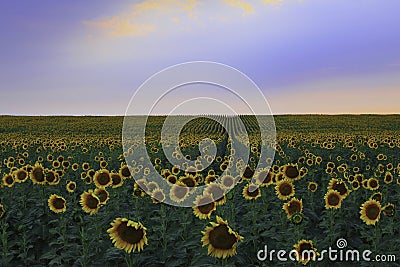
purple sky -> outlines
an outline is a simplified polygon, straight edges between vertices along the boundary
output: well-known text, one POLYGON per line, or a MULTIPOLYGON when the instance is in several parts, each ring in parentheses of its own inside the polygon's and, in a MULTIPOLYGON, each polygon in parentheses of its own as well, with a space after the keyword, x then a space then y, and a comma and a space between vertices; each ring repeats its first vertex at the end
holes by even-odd
MULTIPOLYGON (((263 91, 274 114, 289 113, 400 113, 400 21, 400 2, 396 0, 366 0, 362 1, 340 0, 280 0, 218 0, 214 1, 178 0, 110 1, 106 0, 62 1, 2 0, 0 4, 0 31, 2 38, 0 49, 0 114, 124 114, 130 99, 137 88, 154 73, 172 65, 195 60, 204 60, 218 62, 232 66, 249 76, 263 91)), ((224 96, 216 93, 216 98, 224 96)))

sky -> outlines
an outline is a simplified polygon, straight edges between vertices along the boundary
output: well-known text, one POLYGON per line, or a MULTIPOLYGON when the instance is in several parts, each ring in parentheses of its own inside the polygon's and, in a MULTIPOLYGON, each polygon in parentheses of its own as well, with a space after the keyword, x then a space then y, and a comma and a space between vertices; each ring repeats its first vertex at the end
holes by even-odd
MULTIPOLYGON (((243 73, 259 87, 268 103, 272 114, 287 114, 400 113, 400 17, 398 13, 400 2, 396 0, 219 0, 212 1, 188 0, 145 0, 139 1, 117 0, 56 1, 2 0, 0 4, 0 32, 2 39, 0 49, 0 114, 27 115, 124 115, 131 99, 143 83, 155 74, 174 65, 192 61, 210 61, 227 65, 243 73)), ((187 86, 186 90, 177 91, 157 109, 159 113, 170 112, 165 107, 172 108, 179 105, 177 98, 185 101, 198 94, 199 86, 187 86)), ((232 101, 228 91, 214 90, 208 85, 203 94, 219 101, 232 101)), ((207 105, 202 104, 192 108, 197 112, 208 113, 207 105)), ((143 107, 154 104, 143 99, 143 107)), ((135 113, 145 112, 138 108, 135 113)), ((236 106, 234 99, 230 106, 236 106)))

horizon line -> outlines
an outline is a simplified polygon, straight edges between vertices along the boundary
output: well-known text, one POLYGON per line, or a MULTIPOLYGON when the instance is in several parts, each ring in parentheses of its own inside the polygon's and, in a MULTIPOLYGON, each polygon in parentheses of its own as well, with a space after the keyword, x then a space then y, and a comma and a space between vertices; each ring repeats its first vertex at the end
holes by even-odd
MULTIPOLYGON (((130 115, 122 114, 0 114, 0 117, 7 117, 5 116, 14 117, 114 117, 137 116, 148 116, 152 117, 163 116, 200 116, 213 115, 232 116, 232 114, 176 114, 172 115, 166 114, 154 114, 150 115, 142 114, 134 114, 130 115)), ((237 114, 240 116, 250 115, 257 116, 271 116, 294 115, 292 116, 299 115, 317 115, 326 116, 355 115, 353 116, 360 115, 379 115, 383 116, 394 115, 400 115, 400 113, 277 113, 275 114, 237 114)))

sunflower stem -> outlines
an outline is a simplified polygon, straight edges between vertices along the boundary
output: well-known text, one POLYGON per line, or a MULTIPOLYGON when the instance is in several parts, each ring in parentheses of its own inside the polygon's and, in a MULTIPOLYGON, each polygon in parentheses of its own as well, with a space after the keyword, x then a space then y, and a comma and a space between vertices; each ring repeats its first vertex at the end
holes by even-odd
POLYGON ((85 238, 85 229, 83 225, 80 228, 80 234, 82 246, 82 266, 85 267, 87 266, 87 246, 85 238))
POLYGON ((375 223, 374 228, 374 237, 373 241, 374 249, 374 253, 378 253, 378 249, 377 251, 378 246, 377 245, 379 236, 378 235, 378 229, 379 231, 377 224, 378 223, 375 223))
POLYGON ((166 231, 167 226, 166 215, 166 210, 165 204, 161 203, 160 202, 161 208, 160 207, 161 219, 161 229, 162 245, 162 249, 163 249, 162 253, 163 259, 165 259, 165 255, 167 246, 166 231))
POLYGON ((5 221, 4 219, 2 220, 1 221, 1 233, 2 249, 3 247, 2 254, 2 260, 3 264, 5 264, 7 263, 8 249, 8 238, 7 229, 8 225, 5 221))
POLYGON ((65 213, 63 213, 61 214, 62 218, 62 224, 61 229, 63 244, 63 252, 66 252, 67 245, 68 241, 67 236, 67 221, 65 213))
MULTIPOLYGON (((252 225, 255 226, 256 224, 256 204, 254 198, 253 200, 249 200, 251 201, 252 215, 252 225)), ((252 240, 253 246, 254 251, 257 251, 256 240, 254 239, 252 240)), ((252 227, 253 232, 253 236, 257 236, 258 233, 255 231, 257 231, 256 227, 252 227)))
POLYGON ((329 212, 330 227, 329 236, 330 244, 332 245, 334 240, 333 239, 334 223, 334 213, 333 209, 330 209, 329 212))

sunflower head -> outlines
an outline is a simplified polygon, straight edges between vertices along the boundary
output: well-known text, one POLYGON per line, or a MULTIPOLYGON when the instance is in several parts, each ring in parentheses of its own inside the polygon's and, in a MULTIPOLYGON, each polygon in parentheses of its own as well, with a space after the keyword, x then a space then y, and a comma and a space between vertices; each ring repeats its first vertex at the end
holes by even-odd
POLYGON ((331 178, 328 188, 328 190, 335 190, 340 193, 340 194, 343 199, 347 197, 349 195, 350 191, 347 186, 345 182, 343 180, 334 178, 332 180, 331 178))
POLYGON ((233 188, 235 184, 235 178, 232 176, 230 175, 226 175, 222 177, 221 182, 221 183, 224 187, 224 188, 228 189, 228 190, 233 188))
POLYGON ((292 218, 290 218, 293 223, 296 224, 300 224, 303 220, 303 214, 299 212, 295 212, 291 217, 292 218))
POLYGON ((94 190, 89 190, 86 192, 84 192, 81 194, 80 203, 82 207, 83 211, 92 215, 98 212, 101 203, 99 199, 93 191, 94 190))
POLYGON ((372 195, 371 195, 370 199, 377 200, 375 201, 382 202, 383 195, 381 194, 383 193, 377 192, 375 193, 372 195))
POLYGON ((395 208, 394 204, 389 203, 385 206, 384 206, 382 210, 384 215, 387 216, 393 216, 395 212, 395 208))
POLYGON ((297 180, 301 178, 300 172, 297 164, 286 164, 288 165, 284 165, 282 169, 282 172, 285 178, 286 178, 289 180, 297 180))
POLYGON ((384 178, 384 182, 387 184, 389 184, 393 182, 393 175, 392 173, 388 171, 387 173, 386 171, 384 178))
POLYGON ((160 203, 164 201, 166 197, 162 189, 158 188, 156 188, 156 189, 152 191, 151 196, 152 194, 152 202, 156 204, 160 203))
POLYGON ((119 174, 122 176, 120 177, 126 178, 130 178, 131 176, 132 178, 131 173, 128 166, 126 165, 125 165, 121 167, 119 171, 119 174))
POLYGON ((112 185, 112 180, 109 171, 105 169, 101 169, 96 172, 93 178, 93 180, 95 184, 98 188, 104 188, 109 186, 112 185))
POLYGON ((325 194, 324 199, 325 197, 325 208, 328 209, 338 209, 341 207, 342 201, 342 197, 338 191, 334 190, 330 190, 325 194))
POLYGON ((204 194, 206 194, 211 195, 217 205, 222 205, 226 203, 226 197, 225 195, 226 191, 223 186, 219 184, 214 182, 207 185, 206 189, 204 190, 204 194))
POLYGON ((179 181, 172 185, 172 186, 169 193, 170 199, 178 203, 183 202, 189 194, 190 189, 186 185, 179 181))
POLYGON ((309 182, 308 185, 308 190, 314 193, 318 188, 318 184, 315 182, 309 182))
POLYGON ((379 187, 379 181, 375 178, 372 178, 368 179, 368 189, 373 190, 377 190, 379 187))
POLYGON ((111 240, 115 247, 119 249, 124 250, 128 253, 130 253, 136 250, 139 252, 143 249, 144 245, 147 245, 148 243, 146 235, 146 228, 139 222, 135 222, 130 220, 126 218, 116 218, 111 224, 112 227, 107 230, 109 234, 111 240))
POLYGON ((296 213, 301 213, 303 209, 303 207, 302 200, 298 200, 297 198, 292 198, 290 201, 286 202, 283 206, 283 210, 285 210, 288 219, 292 219, 290 218, 296 213))
POLYGON ((277 193, 278 198, 282 200, 286 200, 295 195, 295 188, 293 184, 289 181, 284 179, 285 180, 278 181, 275 187, 276 195, 277 193))
POLYGON ((382 210, 380 202, 376 201, 377 200, 370 199, 363 203, 361 207, 360 208, 360 214, 361 214, 360 218, 368 225, 374 225, 379 221, 381 212, 382 210))
POLYGON ((66 189, 69 193, 73 193, 75 191, 76 187, 76 182, 72 181, 68 181, 67 186, 66 184, 66 189))
POLYGON ((58 195, 54 194, 53 194, 49 197, 48 201, 48 205, 51 211, 52 211, 56 213, 62 213, 66 211, 66 200, 62 197, 58 195))
POLYGON ((107 203, 109 199, 109 195, 108 191, 107 191, 103 188, 96 188, 94 192, 94 193, 98 198, 100 202, 100 204, 104 205, 105 204, 107 203))
POLYGON ((304 265, 305 265, 311 260, 315 260, 318 254, 316 249, 314 246, 312 241, 310 240, 301 240, 296 244, 295 243, 294 247, 297 253, 298 259, 298 261, 304 265))
POLYGON ((244 238, 230 228, 229 224, 218 216, 217 217, 217 223, 211 222, 212 227, 206 227, 205 231, 202 232, 203 236, 201 240, 203 247, 208 245, 208 255, 218 258, 225 258, 236 255, 236 249, 238 242, 243 240, 244 238))
POLYGON ((212 213, 212 212, 216 210, 216 204, 213 199, 211 195, 201 195, 197 196, 194 202, 195 206, 192 207, 194 215, 199 218, 202 219, 209 219, 212 213))
POLYGON ((30 173, 30 178, 34 184, 44 184, 46 183, 44 169, 41 164, 36 163, 34 167, 32 169, 30 173))
POLYGON ((11 187, 14 185, 15 181, 15 180, 12 174, 8 174, 4 175, 2 179, 2 183, 4 186, 11 187))
POLYGON ((118 173, 111 173, 110 175, 112 182, 112 188, 117 188, 121 186, 122 186, 123 182, 123 180, 120 174, 118 173))
POLYGON ((59 176, 56 172, 52 170, 47 170, 46 168, 45 173, 45 181, 50 185, 57 185, 59 182, 60 181, 59 176))
POLYGON ((250 200, 256 199, 260 197, 261 197, 261 192, 258 186, 254 184, 249 184, 251 183, 247 184, 246 184, 243 189, 242 194, 245 199, 250 200))
POLYGON ((21 168, 22 169, 19 169, 14 172, 13 173, 14 178, 17 183, 21 183, 26 181, 28 178, 28 172, 25 170, 21 168))

